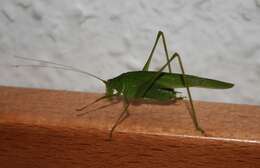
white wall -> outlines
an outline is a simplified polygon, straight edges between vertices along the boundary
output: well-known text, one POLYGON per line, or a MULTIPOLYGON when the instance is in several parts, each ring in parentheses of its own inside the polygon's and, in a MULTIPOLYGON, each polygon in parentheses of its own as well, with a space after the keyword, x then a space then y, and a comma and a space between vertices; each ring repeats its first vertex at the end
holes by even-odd
MULTIPOLYGON (((12 58, 14 55, 49 60, 74 66, 93 73, 105 79, 111 78, 123 72, 141 69, 145 62, 153 44, 158 30, 164 31, 171 53, 176 51, 181 54, 187 73, 236 83, 234 89, 223 90, 191 89, 195 100, 217 101, 250 104, 260 104, 260 1, 245 0, 166 0, 162 1, 150 0, 139 1, 135 0, 127 1, 115 0, 111 1, 103 0, 11 0, 0 0, 0 85, 5 85, 70 90, 75 90, 93 92, 104 92, 104 85, 96 80, 79 74, 63 71, 8 67, 6 64, 27 64, 31 62, 12 58)), ((156 54, 152 67, 158 69, 164 62, 163 51, 161 47, 156 54)))

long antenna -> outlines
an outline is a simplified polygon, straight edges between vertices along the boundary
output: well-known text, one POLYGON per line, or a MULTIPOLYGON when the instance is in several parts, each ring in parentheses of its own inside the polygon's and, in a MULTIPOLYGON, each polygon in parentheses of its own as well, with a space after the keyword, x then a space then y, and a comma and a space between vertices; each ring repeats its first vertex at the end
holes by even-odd
POLYGON ((47 68, 60 69, 65 70, 72 71, 84 74, 90 76, 99 80, 106 84, 108 82, 91 73, 75 68, 71 66, 61 64, 49 61, 48 61, 37 59, 30 58, 18 56, 13 56, 20 59, 21 59, 37 62, 46 64, 55 65, 57 66, 40 65, 13 65, 11 66, 18 67, 34 67, 47 68))

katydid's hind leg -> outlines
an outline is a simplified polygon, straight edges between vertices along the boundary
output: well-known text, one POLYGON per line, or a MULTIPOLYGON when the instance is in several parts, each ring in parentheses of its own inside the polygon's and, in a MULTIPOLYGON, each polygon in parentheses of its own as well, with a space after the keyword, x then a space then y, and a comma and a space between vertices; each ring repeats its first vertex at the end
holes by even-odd
POLYGON ((128 109, 129 105, 129 103, 127 99, 125 99, 125 106, 123 111, 120 115, 115 123, 111 129, 109 135, 109 140, 113 139, 112 138, 112 135, 116 127, 124 121, 129 115, 128 109))
MULTIPOLYGON (((151 52, 146 63, 143 68, 142 71, 148 71, 149 69, 150 63, 153 56, 153 54, 160 38, 161 36, 162 38, 162 40, 165 53, 167 63, 170 60, 167 47, 165 37, 162 31, 158 31, 157 35, 156 40, 153 47, 151 52)), ((171 65, 169 64, 167 65, 170 73, 172 72, 171 67, 171 65)))
POLYGON ((179 54, 177 53, 172 54, 175 55, 178 59, 178 60, 181 70, 183 76, 183 80, 184 84, 186 87, 188 95, 191 108, 191 116, 196 129, 197 130, 201 132, 203 134, 206 132, 200 127, 196 116, 196 112, 194 106, 191 94, 189 87, 185 84, 184 76, 185 74, 184 68, 179 54))
MULTIPOLYGON (((169 62, 170 58, 169 57, 167 46, 164 34, 162 31, 158 31, 157 35, 156 40, 153 47, 149 57, 144 67, 143 66, 143 71, 147 71, 149 70, 149 66, 152 58, 153 56, 153 54, 160 38, 161 36, 162 40, 164 49, 166 58, 166 63, 169 62)), ((168 66, 169 73, 173 73, 172 72, 171 64, 166 65, 168 66)), ((174 89, 172 89, 172 94, 174 94, 174 89)))

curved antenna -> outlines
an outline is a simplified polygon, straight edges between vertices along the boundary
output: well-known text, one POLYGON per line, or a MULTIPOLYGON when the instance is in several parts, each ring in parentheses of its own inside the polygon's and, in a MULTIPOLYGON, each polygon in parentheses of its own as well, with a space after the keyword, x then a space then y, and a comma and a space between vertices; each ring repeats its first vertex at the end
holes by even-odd
POLYGON ((42 60, 30 58, 18 56, 13 56, 20 59, 22 59, 32 61, 33 61, 46 64, 55 65, 57 66, 40 65, 12 65, 15 67, 34 67, 47 68, 60 69, 65 70, 72 71, 84 74, 90 76, 99 80, 106 84, 108 82, 95 75, 91 73, 75 68, 71 66, 61 64, 49 61, 42 60))

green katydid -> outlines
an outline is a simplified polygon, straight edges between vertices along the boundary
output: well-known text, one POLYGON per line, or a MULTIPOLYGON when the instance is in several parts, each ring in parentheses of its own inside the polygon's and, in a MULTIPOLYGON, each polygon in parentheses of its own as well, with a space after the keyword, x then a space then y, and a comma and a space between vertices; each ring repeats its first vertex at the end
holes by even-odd
MULTIPOLYGON (((187 90, 190 105, 191 109, 191 117, 193 122, 196 129, 202 133, 204 133, 204 131, 200 126, 197 119, 195 110, 190 90, 189 87, 197 87, 213 89, 226 89, 230 88, 234 86, 234 84, 216 80, 190 75, 186 75, 184 71, 183 65, 180 57, 178 53, 174 53, 170 58, 169 56, 167 47, 165 37, 162 31, 159 31, 156 38, 154 45, 146 63, 141 71, 133 71, 124 73, 114 78, 108 80, 104 80, 91 73, 80 70, 73 67, 52 62, 48 61, 41 60, 29 58, 20 57, 16 56, 16 57, 33 61, 37 61, 49 65, 14 65, 17 67, 21 66, 38 67, 43 67, 67 70, 82 73, 95 78, 103 82, 106 87, 106 91, 105 95, 99 98, 93 102, 77 110, 82 111, 90 105, 95 103, 103 99, 122 96, 124 103, 124 108, 123 110, 112 127, 109 134, 109 139, 111 139, 114 131, 116 127, 126 119, 129 115, 128 108, 131 102, 135 100, 153 100, 162 102, 167 101, 174 101, 185 98, 181 96, 178 96, 177 91, 174 90, 177 88, 186 88, 187 90), (160 37, 162 38, 163 45, 166 58, 166 63, 157 71, 149 71, 149 66, 160 37), (169 64, 177 57, 181 70, 181 74, 176 73, 172 73, 171 65, 169 64), (167 66, 169 72, 162 72, 167 66)), ((82 113, 78 115, 82 115, 86 113, 82 113)))

